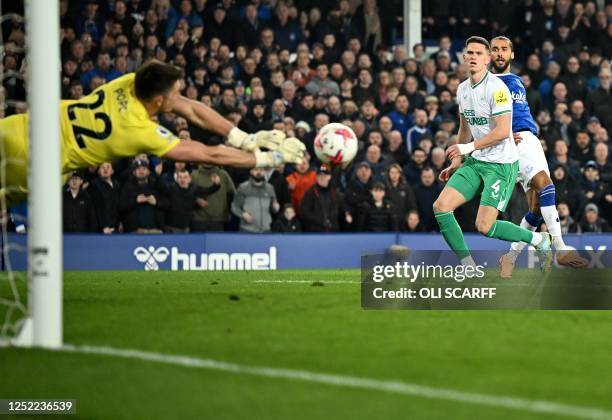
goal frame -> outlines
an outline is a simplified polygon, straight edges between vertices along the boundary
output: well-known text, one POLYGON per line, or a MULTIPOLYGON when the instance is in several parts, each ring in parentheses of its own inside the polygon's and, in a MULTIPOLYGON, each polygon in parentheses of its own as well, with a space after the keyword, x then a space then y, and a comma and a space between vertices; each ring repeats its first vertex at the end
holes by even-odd
POLYGON ((11 341, 11 345, 29 347, 60 348, 63 343, 62 301, 63 297, 62 243, 61 162, 59 106, 60 96, 59 76, 61 69, 59 42, 59 0, 27 0, 25 5, 27 78, 28 92, 27 96, 29 120, 28 207, 28 314, 18 335, 11 341))

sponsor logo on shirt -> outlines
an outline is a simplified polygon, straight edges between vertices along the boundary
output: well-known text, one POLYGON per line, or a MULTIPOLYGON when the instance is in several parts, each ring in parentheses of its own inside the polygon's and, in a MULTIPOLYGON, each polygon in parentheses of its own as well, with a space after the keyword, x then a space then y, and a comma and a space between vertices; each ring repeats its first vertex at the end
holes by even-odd
POLYGON ((464 113, 466 120, 469 125, 478 125, 476 126, 487 125, 489 123, 488 119, 489 118, 476 116, 476 114, 474 110, 470 109, 466 109, 464 113))
POLYGON ((527 99, 525 94, 522 92, 511 92, 511 97, 513 101, 514 102, 525 103, 527 99))

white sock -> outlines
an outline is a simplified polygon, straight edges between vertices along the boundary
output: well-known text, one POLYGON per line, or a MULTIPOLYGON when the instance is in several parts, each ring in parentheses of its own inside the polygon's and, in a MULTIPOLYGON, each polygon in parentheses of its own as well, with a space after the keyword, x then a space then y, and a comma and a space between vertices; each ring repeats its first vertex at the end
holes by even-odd
POLYGON ((534 230, 533 234, 532 239, 530 243, 531 245, 536 246, 542 241, 543 237, 539 232, 535 232, 534 230))
MULTIPOLYGON (((507 254, 510 259, 514 262, 522 251, 528 244, 524 242, 513 242, 510 247, 510 251, 507 254)), ((527 222, 526 217, 523 217, 520 223, 520 226, 533 232, 538 228, 534 226, 527 222)))
POLYGON ((553 244, 556 249, 566 249, 567 247, 562 238, 561 229, 558 212, 555 206, 548 206, 544 207, 541 207, 541 213, 545 223, 549 232, 553 238, 553 244))
POLYGON ((461 260, 460 261, 463 266, 470 266, 475 267, 476 265, 476 264, 471 255, 468 255, 468 256, 461 258, 461 260))

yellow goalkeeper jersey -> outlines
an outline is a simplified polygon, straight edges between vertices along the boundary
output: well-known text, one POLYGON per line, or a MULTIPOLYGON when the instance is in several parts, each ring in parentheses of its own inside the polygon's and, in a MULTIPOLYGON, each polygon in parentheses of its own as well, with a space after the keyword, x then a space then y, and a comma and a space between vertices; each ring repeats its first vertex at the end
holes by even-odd
POLYGON ((136 97, 134 91, 134 82, 135 74, 131 73, 102 86, 87 96, 76 101, 62 101, 60 106, 62 141, 62 170, 65 172, 79 168, 94 166, 117 158, 133 156, 141 153, 145 153, 162 156, 178 144, 179 139, 168 130, 151 120, 144 106, 136 97))
MULTIPOLYGON (((114 159, 144 153, 162 156, 178 144, 179 140, 173 133, 151 120, 144 106, 135 96, 134 87, 135 73, 130 73, 101 86, 90 94, 78 100, 68 100, 60 102, 61 150, 61 167, 64 174, 76 169, 94 166, 114 159)), ((0 120, 0 157, 7 162, 4 192, 11 196, 10 190, 26 192, 27 184, 28 139, 28 114, 19 114, 0 120)))

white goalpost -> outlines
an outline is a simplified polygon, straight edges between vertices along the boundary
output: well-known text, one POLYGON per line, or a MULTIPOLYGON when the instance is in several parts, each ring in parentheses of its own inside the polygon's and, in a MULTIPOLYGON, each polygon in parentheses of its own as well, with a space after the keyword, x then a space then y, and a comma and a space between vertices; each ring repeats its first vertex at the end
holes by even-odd
POLYGON ((61 69, 59 43, 59 0, 28 0, 26 4, 26 22, 28 30, 28 98, 30 117, 29 207, 28 272, 30 282, 29 308, 33 323, 33 345, 45 347, 60 347, 62 343, 63 328, 62 321, 62 242, 60 133, 59 112, 60 90, 59 74, 61 69))
POLYGON ((63 331, 62 324, 62 227, 61 204, 60 137, 59 108, 60 92, 59 73, 61 69, 59 45, 59 0, 27 0, 25 14, 27 41, 27 80, 29 123, 29 134, 28 219, 29 224, 28 241, 28 315, 12 345, 54 348, 61 347, 63 331))

